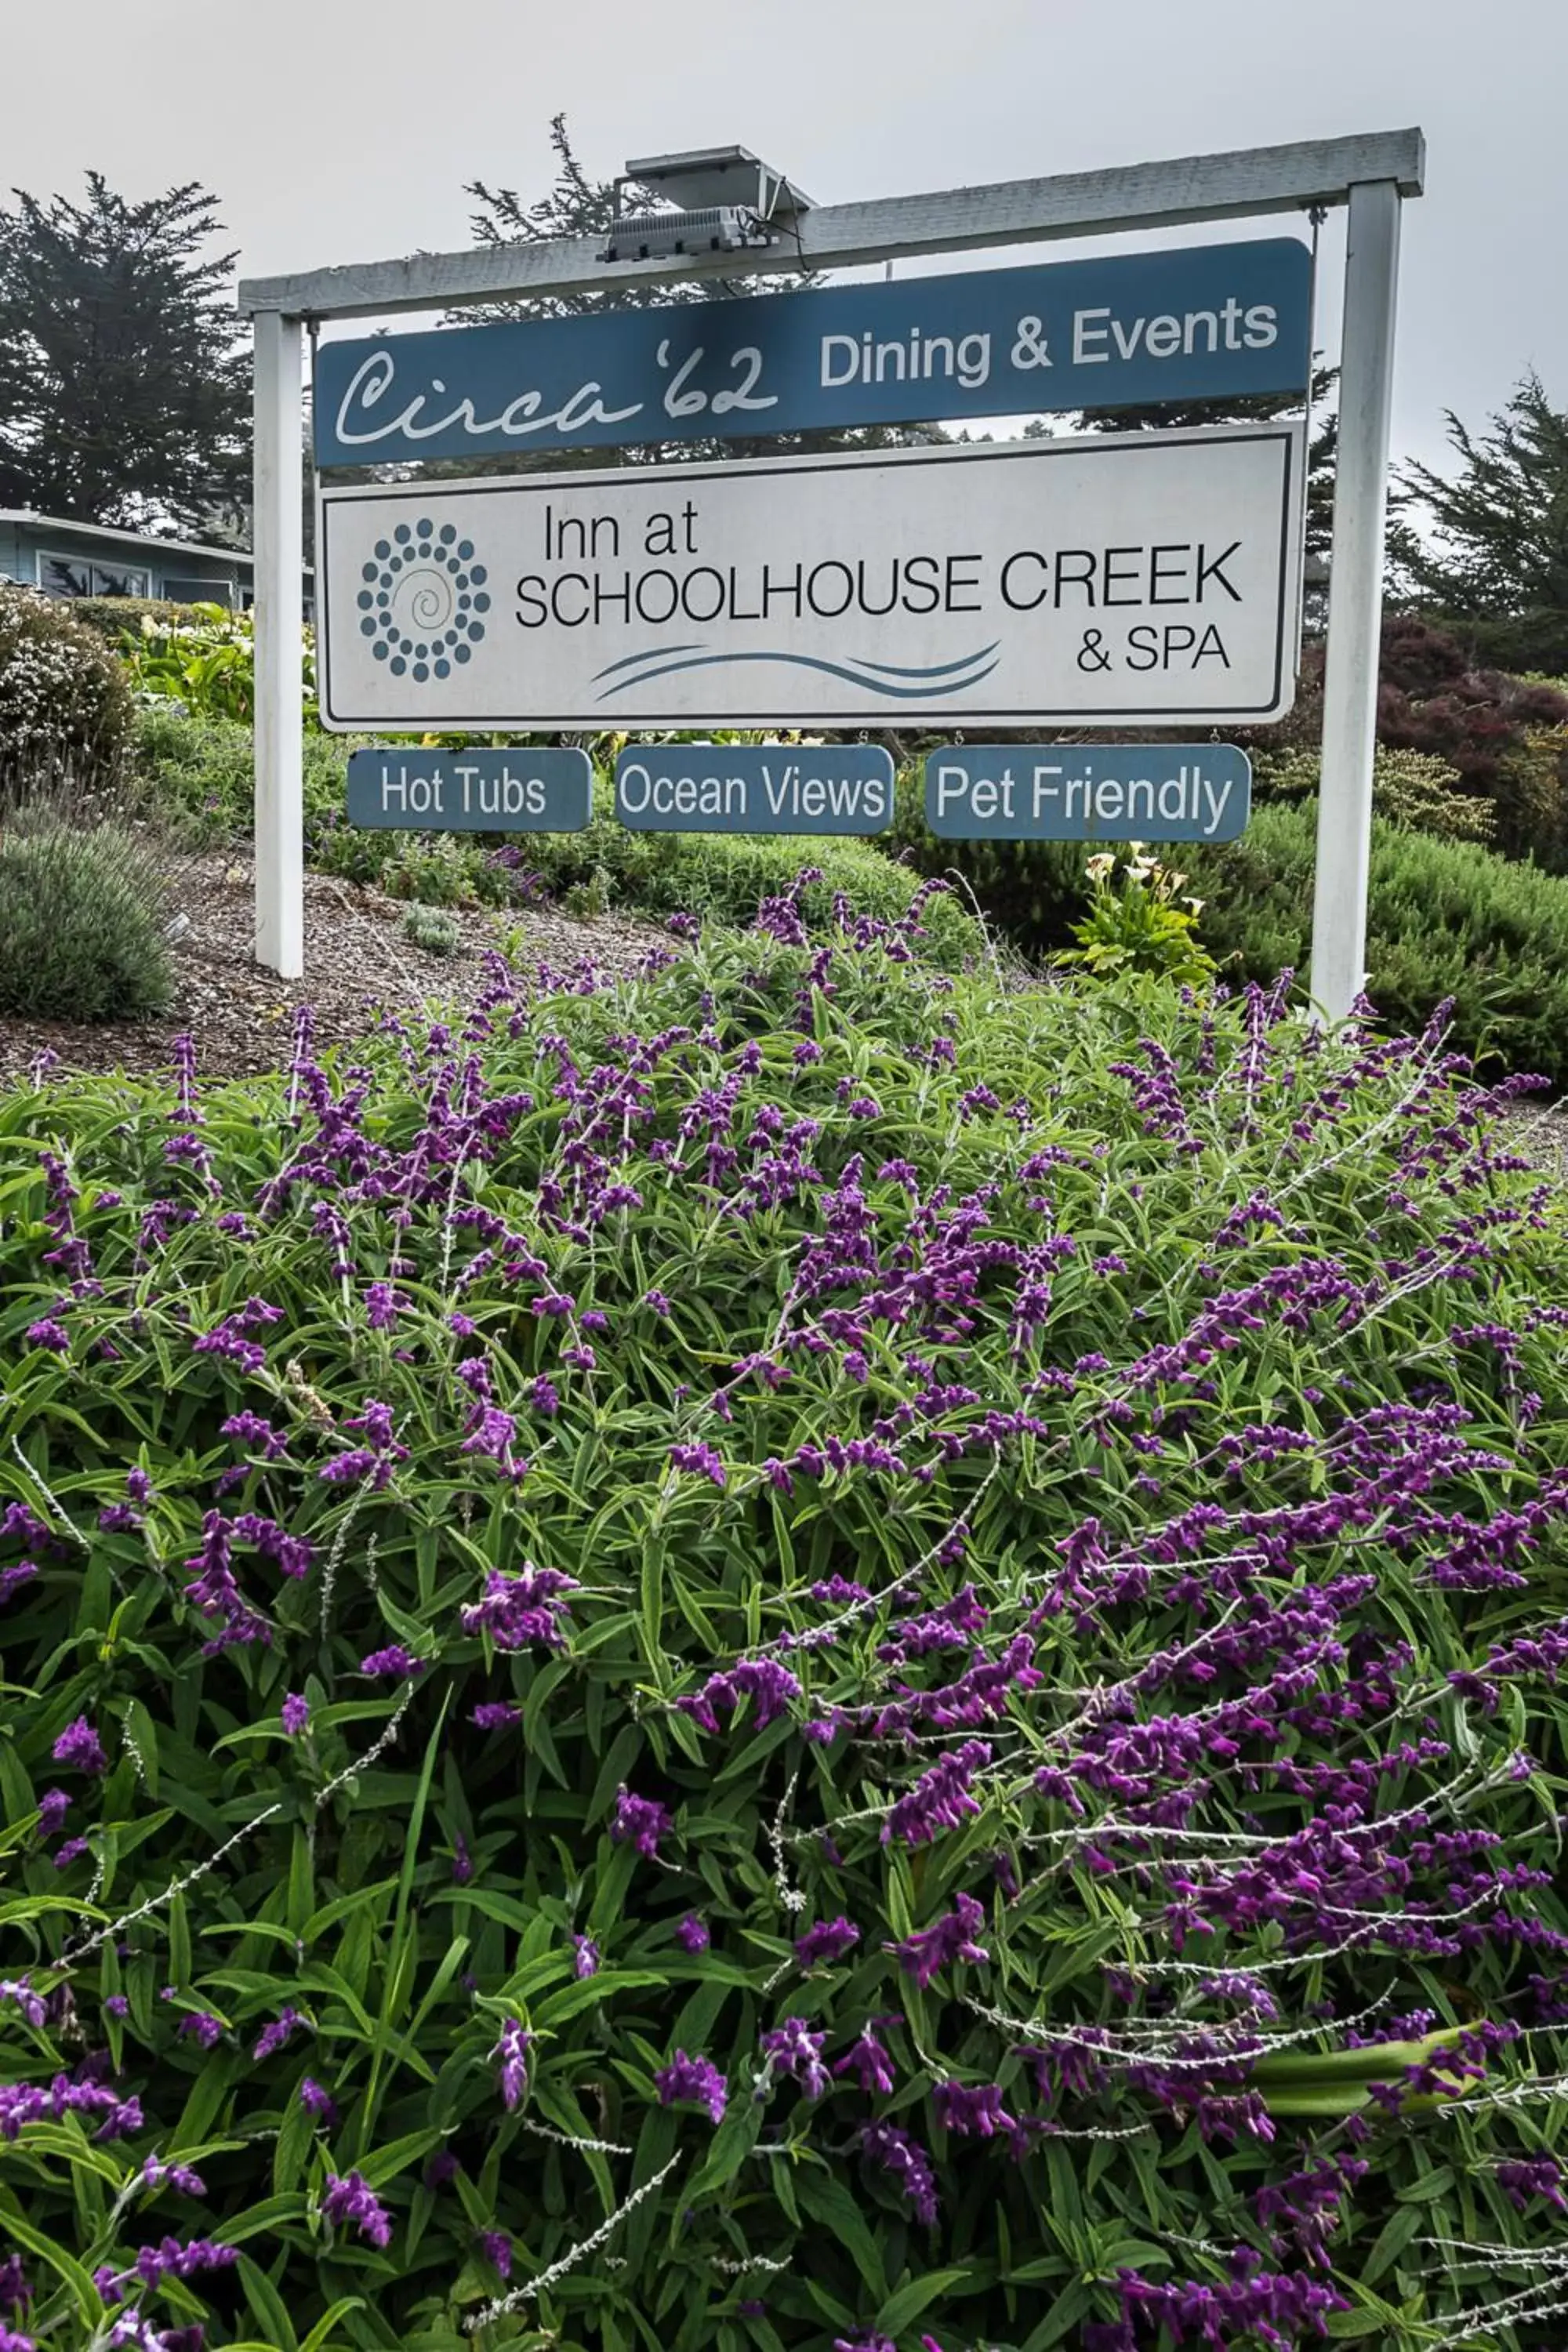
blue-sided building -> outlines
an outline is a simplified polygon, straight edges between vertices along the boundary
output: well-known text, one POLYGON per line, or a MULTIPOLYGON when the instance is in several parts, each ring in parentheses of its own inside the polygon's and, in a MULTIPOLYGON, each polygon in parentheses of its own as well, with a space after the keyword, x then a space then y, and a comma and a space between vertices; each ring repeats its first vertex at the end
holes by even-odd
MULTIPOLYGON (((237 611, 248 610, 254 600, 253 557, 245 551, 45 516, 27 509, 0 509, 0 576, 58 597, 144 597, 186 603, 217 603, 237 611)), ((309 604, 312 579, 307 568, 304 585, 309 604)))

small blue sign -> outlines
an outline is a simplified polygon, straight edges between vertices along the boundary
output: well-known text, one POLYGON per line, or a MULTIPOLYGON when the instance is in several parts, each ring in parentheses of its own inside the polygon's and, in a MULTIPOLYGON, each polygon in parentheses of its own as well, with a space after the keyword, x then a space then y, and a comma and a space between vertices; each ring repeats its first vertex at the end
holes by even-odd
POLYGON ((523 833, 579 831, 590 824, 594 772, 586 751, 575 749, 443 750, 386 746, 353 751, 349 759, 346 815, 351 825, 422 831, 523 833))
POLYGON ((947 839, 1215 842, 1235 839, 1245 830, 1250 810, 1251 762, 1240 749, 1222 744, 1076 744, 947 746, 928 755, 925 771, 925 814, 932 832, 947 839))
POLYGON ((894 811, 894 766, 887 750, 868 745, 731 745, 700 742, 642 746, 621 752, 616 769, 616 813, 628 829, 695 834, 876 835, 890 825, 894 811))
POLYGON ((805 429, 1104 408, 1303 391, 1310 362, 1310 255, 1300 239, 1268 239, 708 301, 621 309, 579 317, 321 342, 314 365, 315 458, 323 467, 783 434, 805 429))

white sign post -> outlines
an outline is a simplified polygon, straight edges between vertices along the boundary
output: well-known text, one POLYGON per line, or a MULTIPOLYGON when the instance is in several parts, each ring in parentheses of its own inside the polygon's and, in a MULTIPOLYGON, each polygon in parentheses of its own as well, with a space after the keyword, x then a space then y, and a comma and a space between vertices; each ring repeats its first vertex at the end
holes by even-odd
POLYGON ((624 290, 697 278, 730 279, 792 266, 822 273, 890 260, 1350 205, 1339 479, 1325 704, 1322 838, 1314 947, 1314 995, 1329 1018, 1342 1017, 1361 987, 1380 581, 1399 202, 1422 192, 1426 145, 1414 130, 1188 158, 805 211, 793 224, 787 245, 720 253, 668 253, 631 263, 604 258, 593 236, 410 257, 241 283, 239 301, 257 327, 256 461, 258 497, 257 950, 260 961, 288 978, 303 969, 298 678, 288 657, 300 618, 300 573, 286 509, 302 426, 297 370, 289 365, 302 320, 367 318, 510 299, 624 290))
POLYGON ((331 489, 321 497, 318 534, 322 721, 338 730, 846 726, 934 717, 969 726, 1256 724, 1279 717, 1292 701, 1300 551, 1301 427, 1288 424, 847 457, 793 456, 728 467, 703 465, 331 489))

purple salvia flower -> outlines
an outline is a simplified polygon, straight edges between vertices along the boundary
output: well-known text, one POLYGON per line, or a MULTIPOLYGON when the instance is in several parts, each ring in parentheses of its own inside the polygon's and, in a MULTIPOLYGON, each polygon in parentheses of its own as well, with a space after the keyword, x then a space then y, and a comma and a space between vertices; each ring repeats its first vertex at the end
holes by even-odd
POLYGON ((773 2072, 797 2080, 808 2099, 823 2096, 831 2088, 831 2079, 820 2057, 826 2037, 825 2032, 813 2032, 803 2019, 792 2016, 777 2028, 762 2034, 759 2048, 773 2072))
POLYGON ((144 2162, 142 2178, 145 2185, 155 2189, 166 2184, 183 2194, 193 2197, 203 2197, 206 2194, 205 2183, 193 2168, 177 2163, 167 2163, 153 2154, 144 2162))
POLYGON ((108 1771, 108 1759, 96 1730, 83 1715, 78 1717, 57 1739, 51 1751, 54 1761, 95 1775, 102 1775, 108 1771))
POLYGON ((298 1738, 307 1730, 310 1718, 310 1702, 302 1695, 290 1693, 283 1700, 280 1714, 282 1728, 290 1738, 298 1738))
POLYGON ((499 2082, 504 2105, 510 2112, 518 2107, 526 2093, 529 2080, 528 2055, 534 2035, 517 2021, 509 2020, 503 2026, 498 2042, 490 2054, 500 2060, 499 2082))
POLYGON ((222 1433, 233 1437, 254 1451, 260 1451, 269 1461, 286 1453, 288 1442, 286 1435, 277 1430, 269 1420, 247 1410, 227 1417, 221 1425, 222 1433))
POLYGON ((861 2137, 861 2148, 868 2159, 891 2175, 920 2221, 928 2225, 934 2223, 939 2210, 934 2173, 926 2151, 910 2136, 891 2123, 877 2122, 866 2126, 861 2137))
POLYGON ((19 2009, 29 2025, 41 2030, 47 2022, 47 2010, 44 1998, 34 1991, 26 1978, 13 1980, 0 1980, 0 2003, 10 2002, 19 2009))
POLYGON ((939 2124, 954 2136, 999 2137, 1016 2137, 1022 2127, 1003 2107, 1004 2092, 999 2084, 987 2084, 970 2088, 948 2080, 934 2084, 933 2104, 939 2124))
POLYGON ((363 1675, 373 1677, 393 1677, 406 1679, 416 1675, 422 1671, 426 1662, 415 1657, 404 1645, 395 1643, 366 1654, 361 1661, 359 1671, 363 1675))
POLYGON ((464 1836, 460 1832, 455 1834, 451 1872, 452 1883, 461 1885, 468 1883, 474 1875, 474 1864, 464 1836))
POLYGON ((610 1830, 611 1841, 616 1844, 630 1843, 646 1858, 657 1858, 660 1839, 673 1832, 673 1819, 662 1803, 633 1795, 623 1783, 617 1791, 610 1830))
POLYGON ((795 1950, 803 1966, 811 1967, 842 1958, 860 1939, 860 1930, 841 1915, 834 1921, 816 1924, 795 1940, 795 1950))
POLYGON ((942 1968, 957 1962, 982 1964, 989 1959, 989 1953, 973 1940, 985 1923, 981 1903, 962 1893, 955 1898, 955 1908, 930 1927, 890 1947, 906 1973, 924 1990, 942 1968))
POLYGON ((64 1790, 54 1789, 45 1792, 38 1801, 38 1829, 40 1836, 47 1838, 58 1834, 69 1809, 70 1800, 64 1790))
POLYGON ((916 1846, 934 1841, 945 1830, 958 1828, 966 1818, 978 1815, 982 1809, 970 1788, 974 1771, 990 1761, 992 1749, 986 1741, 969 1741, 941 1758, 893 1807, 881 1833, 883 1842, 916 1846))
POLYGON ((558 1596, 578 1589, 575 1580, 559 1570, 536 1568, 531 1561, 517 1576, 492 1570, 487 1574, 484 1598, 460 1611, 462 1627, 468 1633, 486 1632, 497 1649, 515 1653, 537 1644, 554 1651, 563 1649, 570 1628, 566 1603, 558 1596))
POLYGON ((707 1476, 719 1489, 726 1486, 726 1471, 722 1459, 712 1447, 703 1442, 672 1444, 668 1451, 672 1468, 707 1476))
POLYGON ((0 1571, 0 1604, 9 1600, 12 1593, 37 1575, 37 1564, 30 1559, 22 1559, 0 1571))
POLYGON ((334 2128, 339 2118, 335 2103, 324 2088, 308 2075, 301 2082, 299 2094, 300 2102, 309 2115, 330 2128, 334 2128))
POLYGON ((300 2013, 291 2007, 284 2007, 277 2019, 264 2028, 254 2045, 253 2057, 258 2061, 265 2061, 286 2044, 295 2027, 303 2022, 300 2013))
POLYGON ((329 2173, 321 2201, 322 2218, 334 2226, 351 2225, 375 2248, 385 2249, 392 2237, 392 2221, 362 2176, 356 2169, 342 2177, 329 2173))
POLYGON ((891 2095, 896 2081, 891 2056, 879 2037, 879 2029, 902 2021, 900 2015, 873 2018, 862 2030, 857 2040, 832 2069, 835 2077, 853 2076, 861 2091, 869 2095, 891 2095))
POLYGON ((511 2238, 506 2231, 481 2231, 478 2242, 481 2252, 504 2283, 511 2277, 513 2253, 511 2238))
POLYGON ((383 1281, 370 1283, 365 1291, 365 1306, 367 1321, 371 1328, 379 1330, 390 1328, 396 1320, 400 1305, 392 1284, 383 1281))
POLYGON ((729 2091, 724 2075, 705 2057, 689 2057, 684 2051, 677 2050, 670 2063, 655 2074, 654 2082, 662 2106, 690 2101, 702 2106, 714 2125, 722 2121, 729 2091))
POLYGON ((211 2049, 221 2040, 226 2030, 223 2021, 214 2013, 200 2011, 188 2013, 182 2018, 178 2029, 179 2034, 195 2039, 203 2049, 211 2049))
POLYGON ((710 1933, 705 1923, 693 1913, 689 1913, 678 1923, 675 1936, 684 1950, 693 1956, 708 1948, 710 1943, 710 1933))
POLYGON ((592 1977, 599 1971, 601 1958, 598 1946, 592 1938, 584 1935, 574 1934, 572 1939, 574 1949, 574 1977, 580 1980, 592 1977))
POLYGON ((522 1721, 522 1711, 510 1701, 480 1702, 472 1710, 470 1718, 479 1728, 491 1729, 514 1727, 522 1721))

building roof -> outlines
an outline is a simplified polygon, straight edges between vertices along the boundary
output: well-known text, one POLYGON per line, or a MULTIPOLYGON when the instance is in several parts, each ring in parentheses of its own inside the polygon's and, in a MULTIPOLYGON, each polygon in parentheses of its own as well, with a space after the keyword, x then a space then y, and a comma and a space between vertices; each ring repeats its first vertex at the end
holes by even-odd
POLYGON ((237 563, 248 567, 254 563, 250 551, 230 547, 221 547, 44 515, 32 510, 0 508, 0 524, 20 524, 52 533, 61 533, 109 540, 131 546, 237 563))

